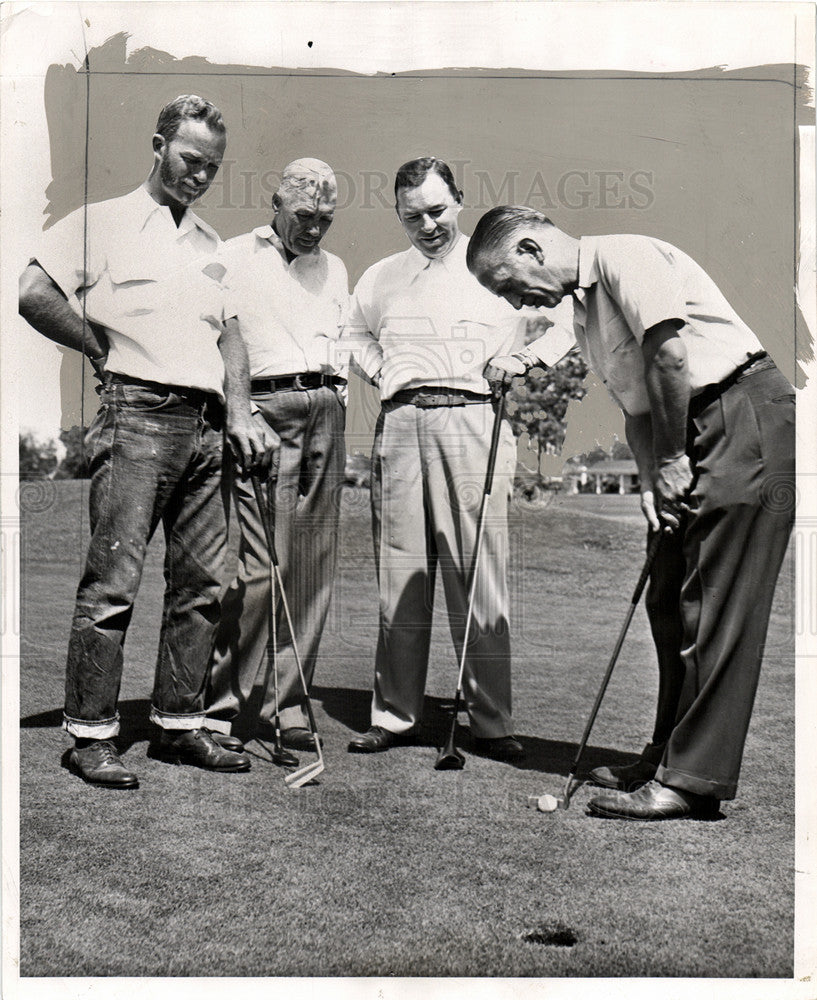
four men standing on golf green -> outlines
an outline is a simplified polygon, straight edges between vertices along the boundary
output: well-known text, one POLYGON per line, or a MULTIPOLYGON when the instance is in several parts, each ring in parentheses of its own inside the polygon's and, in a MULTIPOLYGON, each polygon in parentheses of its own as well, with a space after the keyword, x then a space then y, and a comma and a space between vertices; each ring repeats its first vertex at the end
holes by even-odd
MULTIPOLYGON (((129 195, 77 211, 50 230, 21 280, 20 312, 43 335, 89 355, 101 381, 101 408, 89 430, 91 543, 78 594, 68 654, 64 726, 75 739, 68 766, 88 782, 120 789, 138 786, 113 745, 125 639, 148 542, 161 521, 167 538, 165 605, 151 716, 159 729, 158 756, 220 771, 248 771, 250 763, 230 728, 259 675, 270 631, 270 565, 262 519, 248 476, 278 456, 275 538, 296 635, 278 621, 281 692, 267 673, 260 716, 267 722, 280 701, 285 746, 313 750, 292 641, 299 642, 309 685, 334 582, 344 461, 345 365, 339 358, 350 353, 382 397, 372 456, 372 516, 380 608, 370 729, 349 743, 349 752, 374 753, 413 739, 422 713, 437 569, 442 576, 454 646, 461 654, 483 479, 494 425, 493 387, 562 358, 574 341, 559 325, 525 348, 523 307, 554 307, 572 298, 575 341, 624 413, 627 437, 637 461, 649 531, 662 533, 647 603, 660 664, 659 704, 653 738, 635 765, 595 769, 592 777, 611 790, 590 800, 590 813, 617 818, 662 819, 705 813, 735 793, 776 582, 794 514, 794 392, 757 340, 699 265, 672 245, 644 236, 570 237, 533 209, 502 206, 482 217, 470 242, 458 227, 463 198, 446 163, 430 156, 404 163, 395 179, 396 212, 412 247, 376 263, 361 276, 349 307, 345 266, 319 246, 334 217, 338 190, 333 172, 322 160, 298 159, 284 169, 271 223, 218 248, 218 236, 188 208, 211 184, 223 157, 227 134, 218 109, 196 96, 181 96, 162 109, 153 139, 154 165, 145 184, 129 195), (222 433, 233 455, 230 468, 241 531, 239 574, 219 606, 227 525, 222 486, 222 433)), ((516 459, 513 434, 504 422, 475 579, 472 629, 464 662, 464 695, 475 751, 509 762, 525 756, 512 724, 507 577, 507 507, 516 459)))
MULTIPOLYGON (((663 532, 647 606, 659 651, 660 686, 659 715, 651 744, 635 767, 597 769, 593 776, 612 790, 589 801, 594 815, 630 819, 664 819, 711 812, 719 801, 734 798, 757 684, 773 595, 794 518, 794 390, 701 267, 673 245, 644 236, 571 237, 531 208, 503 206, 489 211, 479 222, 468 246, 467 266, 485 287, 515 306, 550 306, 572 295, 575 337, 585 358, 624 412, 627 437, 638 464, 644 514, 651 530, 663 532)), ((516 374, 518 359, 494 359, 494 366, 516 374)))

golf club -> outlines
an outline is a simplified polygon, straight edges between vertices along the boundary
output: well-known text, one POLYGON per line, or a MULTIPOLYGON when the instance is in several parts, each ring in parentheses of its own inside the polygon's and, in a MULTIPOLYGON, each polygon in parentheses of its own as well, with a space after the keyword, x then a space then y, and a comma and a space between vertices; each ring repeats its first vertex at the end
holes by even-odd
POLYGON ((469 588, 467 612, 459 666, 457 683, 448 738, 444 746, 440 751, 434 764, 435 770, 459 770, 464 767, 465 758, 455 745, 455 737, 459 710, 460 706, 470 630, 475 600, 478 563, 483 539, 487 506, 491 493, 502 422, 504 416, 507 387, 503 386, 498 390, 493 427, 481 504, 477 524, 475 545, 469 577, 469 588))
MULTIPOLYGON (((277 583, 291 639, 293 652, 301 683, 303 698, 317 755, 317 760, 302 766, 286 775, 285 782, 290 789, 300 787, 313 779, 325 770, 321 741, 317 732, 313 711, 301 660, 298 650, 290 611, 280 570, 270 518, 274 503, 274 494, 269 483, 267 491, 267 503, 264 502, 264 493, 260 478, 254 474, 251 478, 269 551, 272 576, 277 583)), ((278 720, 276 716, 276 737, 278 737, 278 720)), ((276 687, 276 714, 277 712, 277 685, 276 687)))
POLYGON ((620 631, 613 651, 580 743, 573 766, 565 784, 562 796, 558 797, 548 794, 537 796, 528 796, 528 806, 537 808, 540 812, 552 812, 558 809, 567 810, 572 796, 581 784, 576 778, 580 761, 594 724, 635 611, 647 581, 662 538, 662 532, 655 532, 649 542, 645 562, 638 580, 622 627, 620 631))
MULTIPOLYGON (((279 707, 279 689, 276 596, 276 582, 272 561, 270 558, 269 571, 269 579, 270 593, 268 623, 267 668, 263 688, 266 692, 271 672, 273 676, 274 694, 274 740, 271 755, 272 762, 278 766, 297 768, 299 761, 298 757, 282 746, 279 707)), ((260 517, 268 523, 270 536, 274 537, 275 527, 275 487, 277 479, 277 470, 274 465, 267 482, 267 507, 262 506, 263 497, 259 488, 253 481, 260 517)))

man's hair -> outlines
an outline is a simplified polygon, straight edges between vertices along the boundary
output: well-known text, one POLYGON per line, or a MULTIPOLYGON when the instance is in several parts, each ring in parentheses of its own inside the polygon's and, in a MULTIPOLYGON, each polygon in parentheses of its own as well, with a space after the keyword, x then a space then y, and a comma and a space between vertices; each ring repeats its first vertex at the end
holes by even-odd
POLYGON ((155 132, 162 135, 167 142, 171 141, 176 135, 183 121, 187 120, 200 121, 204 123, 215 132, 226 134, 226 128, 220 110, 207 100, 195 95, 180 95, 163 107, 159 115, 155 132))
POLYGON ((551 220, 541 213, 526 206, 513 206, 503 205, 491 209, 480 218, 469 240, 466 255, 467 267, 473 274, 477 257, 484 253, 490 253, 511 239, 519 229, 532 224, 543 226, 553 226, 551 220))
POLYGON ((418 187, 425 181, 429 174, 434 173, 438 174, 447 186, 451 194, 458 203, 462 203, 462 194, 457 187, 452 172, 445 162, 435 157, 422 157, 404 163, 397 171, 394 187, 395 200, 397 200, 398 193, 401 189, 418 187))

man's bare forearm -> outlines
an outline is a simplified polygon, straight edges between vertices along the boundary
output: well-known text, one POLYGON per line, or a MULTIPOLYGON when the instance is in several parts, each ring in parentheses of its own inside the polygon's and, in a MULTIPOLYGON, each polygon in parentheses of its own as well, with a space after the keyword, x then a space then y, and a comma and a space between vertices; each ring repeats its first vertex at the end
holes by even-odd
POLYGON ((249 418, 250 412, 250 381, 248 356, 246 346, 240 332, 238 322, 234 317, 226 321, 226 325, 218 343, 225 368, 224 393, 226 409, 229 416, 242 414, 249 418))
POLYGON ((690 380, 686 348, 673 323, 667 322, 656 325, 647 332, 643 346, 646 385, 650 401, 653 444, 655 462, 659 467, 664 463, 675 460, 685 454, 687 421, 690 392, 690 380))
POLYGON ((63 293, 39 265, 31 263, 20 277, 19 313, 35 329, 53 342, 78 351, 98 362, 106 357, 108 350, 107 340, 96 325, 83 320, 69 305, 63 293))
POLYGON ((652 489, 655 466, 655 461, 653 449, 653 438, 652 421, 649 413, 636 416, 625 414, 625 433, 628 445, 633 453, 638 470, 642 490, 652 489))

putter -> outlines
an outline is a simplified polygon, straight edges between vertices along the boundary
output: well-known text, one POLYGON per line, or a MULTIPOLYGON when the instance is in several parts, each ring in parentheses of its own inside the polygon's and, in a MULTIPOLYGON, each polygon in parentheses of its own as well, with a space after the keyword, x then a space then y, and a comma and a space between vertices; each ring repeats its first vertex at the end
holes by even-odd
POLYGON ((577 781, 578 767, 622 647, 636 608, 645 587, 662 538, 662 532, 658 531, 650 538, 644 565, 636 585, 623 625, 621 629, 586 726, 570 773, 565 784, 562 795, 558 797, 548 794, 537 796, 528 796, 528 806, 537 808, 540 812, 552 812, 558 809, 567 810, 573 795, 583 782, 577 781))
MULTIPOLYGON (((282 746, 279 707, 279 686, 276 599, 276 581, 272 562, 270 558, 269 573, 270 592, 267 655, 267 668, 264 684, 265 691, 272 671, 274 690, 274 740, 271 755, 272 762, 278 766, 297 768, 299 763, 298 757, 282 746)), ((269 532, 274 538, 275 524, 275 506, 274 501, 277 472, 274 466, 268 481, 266 506, 261 505, 263 498, 255 483, 253 485, 261 519, 266 519, 269 526, 269 532)))
MULTIPOLYGON (((261 512, 261 519, 269 551, 272 577, 277 583, 292 643, 293 653, 297 666, 302 689, 304 703, 317 753, 317 760, 302 766, 286 775, 284 780, 289 788, 298 788, 312 780, 325 770, 325 766, 320 739, 318 735, 307 685, 296 641, 291 615, 281 574, 274 539, 274 533, 270 524, 270 514, 272 510, 274 493, 268 486, 267 493, 267 503, 264 502, 264 491, 258 476, 251 477, 257 503, 261 512)), ((276 739, 279 740, 279 722, 276 715, 276 739)), ((277 712, 277 683, 276 685, 276 714, 277 712)), ((281 751, 286 752, 282 746, 281 751)))
POLYGON ((475 545, 469 577, 469 593, 466 620, 450 729, 446 743, 440 751, 434 764, 435 770, 461 770, 465 763, 465 756, 455 747, 455 737, 461 700, 467 649, 475 600, 478 563, 482 545, 487 507, 492 488, 502 422, 504 416, 507 387, 503 385, 497 394, 497 399, 487 467, 480 510, 478 516, 475 545))

